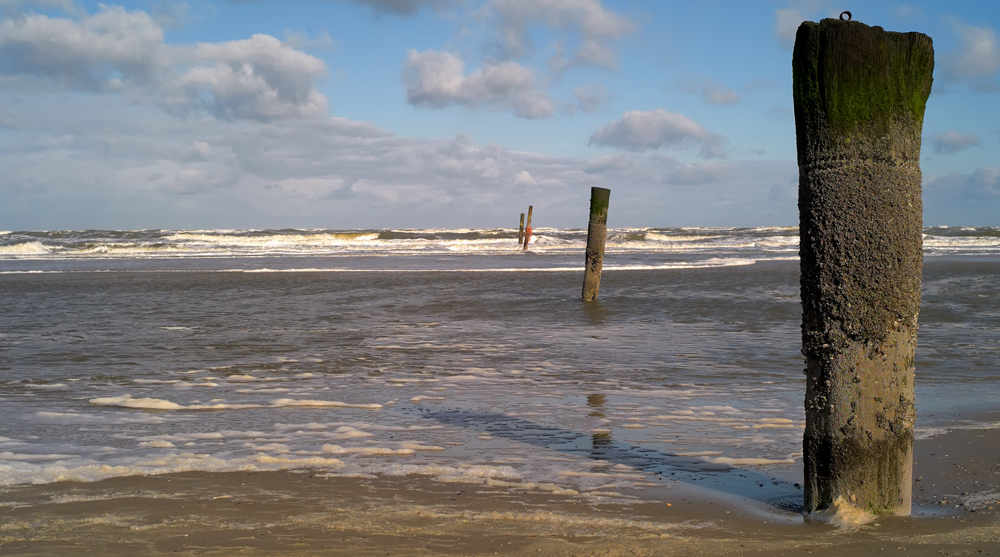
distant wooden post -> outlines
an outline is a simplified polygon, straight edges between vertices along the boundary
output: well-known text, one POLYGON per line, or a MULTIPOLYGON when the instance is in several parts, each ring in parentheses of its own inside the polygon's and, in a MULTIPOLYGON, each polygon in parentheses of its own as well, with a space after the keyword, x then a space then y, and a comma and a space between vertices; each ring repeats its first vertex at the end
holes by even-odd
POLYGON ((520 220, 518 236, 518 241, 519 245, 523 244, 524 233, 525 217, 525 213, 520 213, 520 220))
POLYGON ((609 189, 597 187, 591 187, 591 198, 587 245, 585 257, 585 274, 582 295, 582 301, 591 301, 597 299, 599 290, 607 232, 606 227, 610 193, 609 189))
POLYGON ((799 171, 800 248, 803 352, 806 358, 806 424, 803 443, 805 513, 848 505, 875 514, 907 515, 911 510, 913 428, 915 417, 913 381, 922 267, 922 210, 919 160, 924 109, 931 87, 934 60, 931 38, 919 33, 897 33, 851 21, 847 18, 802 23, 798 29, 793 54, 793 88, 799 171))
POLYGON ((527 216, 524 238, 523 239, 523 250, 527 250, 528 245, 530 241, 532 233, 531 225, 533 206, 529 205, 527 216))

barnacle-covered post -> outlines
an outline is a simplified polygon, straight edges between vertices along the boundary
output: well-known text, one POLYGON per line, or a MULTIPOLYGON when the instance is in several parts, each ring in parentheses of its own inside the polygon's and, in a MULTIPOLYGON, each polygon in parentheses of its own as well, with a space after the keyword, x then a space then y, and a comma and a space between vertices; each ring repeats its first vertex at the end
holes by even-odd
POLYGON ((849 506, 875 514, 907 515, 911 510, 913 428, 915 416, 913 381, 922 267, 922 218, 920 156, 922 121, 931 85, 934 60, 931 38, 922 34, 889 32, 845 18, 801 23, 793 50, 793 88, 799 172, 800 242, 803 353, 806 358, 806 426, 804 436, 804 509, 806 513, 849 506))
POLYGON ((610 189, 596 187, 591 187, 590 215, 589 220, 587 245, 585 255, 585 274, 582 295, 582 301, 593 301, 598 297, 607 233, 606 225, 610 195, 610 189))

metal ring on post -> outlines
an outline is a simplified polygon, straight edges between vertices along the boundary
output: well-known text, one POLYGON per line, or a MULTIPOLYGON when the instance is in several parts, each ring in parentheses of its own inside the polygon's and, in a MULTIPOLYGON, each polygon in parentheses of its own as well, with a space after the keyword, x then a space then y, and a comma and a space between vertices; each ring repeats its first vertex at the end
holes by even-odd
POLYGON ((845 21, 849 21, 852 19, 852 15, 850 11, 844 11, 840 14, 839 19, 845 21))

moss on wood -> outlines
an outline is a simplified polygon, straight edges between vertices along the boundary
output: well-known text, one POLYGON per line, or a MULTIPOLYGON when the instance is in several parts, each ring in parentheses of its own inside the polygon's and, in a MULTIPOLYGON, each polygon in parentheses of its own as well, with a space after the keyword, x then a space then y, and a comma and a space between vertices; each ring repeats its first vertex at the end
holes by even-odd
POLYGON ((886 32, 880 27, 870 27, 860 22, 826 19, 819 23, 804 22, 797 32, 795 52, 793 56, 793 74, 802 77, 795 84, 794 94, 797 102, 821 109, 824 122, 837 137, 846 139, 860 130, 888 133, 891 121, 901 119, 922 124, 926 103, 932 85, 933 53, 931 38, 916 32, 904 33, 886 32), (828 48, 835 44, 839 48, 828 48))

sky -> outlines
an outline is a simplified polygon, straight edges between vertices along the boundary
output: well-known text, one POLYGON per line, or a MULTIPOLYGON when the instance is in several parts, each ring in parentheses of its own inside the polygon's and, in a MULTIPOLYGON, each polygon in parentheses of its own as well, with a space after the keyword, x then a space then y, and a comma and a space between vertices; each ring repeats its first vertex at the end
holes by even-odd
POLYGON ((517 227, 520 214, 533 204, 533 226, 587 228, 591 186, 611 189, 608 227, 743 226, 796 226, 797 171, 791 89, 791 57, 795 31, 802 20, 818 21, 850 8, 854 20, 894 31, 920 31, 934 39, 936 65, 923 128, 922 166, 925 226, 1000 226, 1000 1, 867 1, 856 7, 824 0, 189 0, 82 1, 70 0, 0 0, 0 230, 320 228, 337 229, 517 227))

